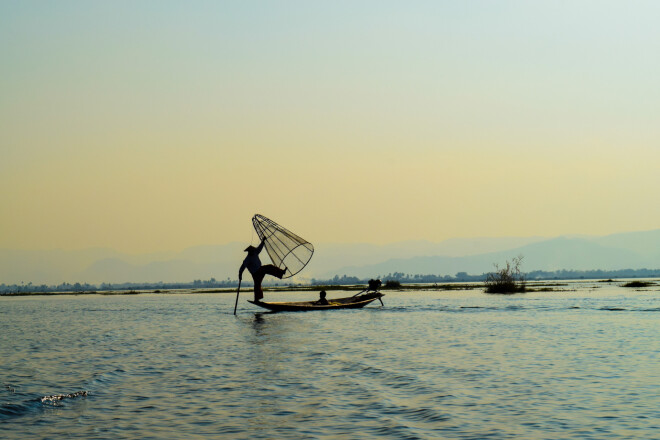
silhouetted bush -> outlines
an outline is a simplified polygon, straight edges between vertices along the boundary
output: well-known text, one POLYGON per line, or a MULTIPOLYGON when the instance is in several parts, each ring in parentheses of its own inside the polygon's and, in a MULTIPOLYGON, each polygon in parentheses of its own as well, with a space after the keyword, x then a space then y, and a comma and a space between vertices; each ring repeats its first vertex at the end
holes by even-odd
POLYGON ((384 285, 383 288, 386 289, 396 289, 401 288, 401 284, 399 281, 395 280, 387 280, 384 285))
POLYGON ((494 264, 496 271, 488 274, 485 281, 486 289, 486 293, 506 294, 524 292, 526 291, 526 280, 520 269, 523 257, 522 255, 512 259, 511 261, 506 261, 505 267, 500 268, 498 264, 494 264))
POLYGON ((642 287, 646 287, 654 285, 656 283, 651 282, 637 281, 634 281, 623 284, 623 287, 637 288, 642 287))

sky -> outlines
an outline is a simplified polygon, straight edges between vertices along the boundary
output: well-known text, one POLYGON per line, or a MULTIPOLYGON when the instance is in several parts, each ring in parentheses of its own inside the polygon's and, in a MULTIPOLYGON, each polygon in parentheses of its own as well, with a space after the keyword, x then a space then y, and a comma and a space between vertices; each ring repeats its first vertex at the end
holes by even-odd
POLYGON ((660 228, 660 26, 660 3, 655 1, 223 1, 116 1, 112 2, 1 0, 0 15, 0 249, 81 249, 101 246, 132 253, 178 250, 191 246, 255 241, 250 217, 262 213, 313 242, 365 242, 381 244, 407 240, 439 241, 457 237, 547 236, 570 234, 604 234, 660 228))

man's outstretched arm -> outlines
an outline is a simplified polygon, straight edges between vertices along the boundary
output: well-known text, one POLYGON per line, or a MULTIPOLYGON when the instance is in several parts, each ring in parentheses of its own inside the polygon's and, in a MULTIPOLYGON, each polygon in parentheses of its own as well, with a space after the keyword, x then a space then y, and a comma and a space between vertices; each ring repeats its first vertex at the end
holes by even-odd
POLYGON ((256 253, 257 251, 257 254, 261 252, 265 244, 265 239, 262 239, 261 243, 260 244, 257 248, 256 253))

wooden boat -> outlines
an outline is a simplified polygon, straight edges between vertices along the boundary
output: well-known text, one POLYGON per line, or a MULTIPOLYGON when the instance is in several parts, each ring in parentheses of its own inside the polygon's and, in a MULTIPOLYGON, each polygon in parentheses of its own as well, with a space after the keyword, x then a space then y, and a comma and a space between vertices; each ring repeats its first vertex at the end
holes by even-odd
POLYGON ((332 299, 328 299, 329 305, 323 305, 317 304, 317 301, 293 302, 270 302, 254 301, 248 300, 248 302, 272 311, 300 311, 323 310, 362 308, 373 301, 385 295, 377 291, 364 294, 350 297, 332 299))

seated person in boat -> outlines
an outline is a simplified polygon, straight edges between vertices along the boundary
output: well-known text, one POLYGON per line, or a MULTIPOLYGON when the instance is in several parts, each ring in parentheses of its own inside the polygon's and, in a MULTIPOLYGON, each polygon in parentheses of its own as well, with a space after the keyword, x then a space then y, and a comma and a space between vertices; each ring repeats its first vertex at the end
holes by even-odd
POLYGON ((326 292, 323 290, 319 293, 320 297, 314 304, 319 305, 328 305, 329 303, 326 298, 326 292))
POLYGON ((254 285, 254 301, 257 302, 263 298, 263 292, 261 284, 266 274, 282 279, 288 268, 281 269, 274 265, 270 264, 266 265, 262 265, 258 255, 264 247, 265 242, 263 239, 258 247, 248 246, 244 251, 248 253, 243 262, 239 270, 239 280, 242 280, 242 274, 246 267, 253 277, 254 285))

